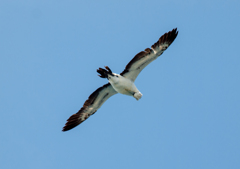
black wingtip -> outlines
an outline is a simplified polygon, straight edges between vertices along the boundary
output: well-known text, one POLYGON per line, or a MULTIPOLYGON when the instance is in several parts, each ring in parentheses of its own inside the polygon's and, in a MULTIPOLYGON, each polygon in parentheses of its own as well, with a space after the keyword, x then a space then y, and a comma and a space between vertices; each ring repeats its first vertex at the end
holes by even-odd
POLYGON ((63 128, 62 131, 64 132, 70 130, 80 124, 79 117, 80 113, 75 113, 77 114, 74 114, 68 118, 70 119, 67 120, 67 122, 63 128))
POLYGON ((177 37, 179 30, 177 30, 177 27, 171 31, 175 33, 175 39, 177 37))

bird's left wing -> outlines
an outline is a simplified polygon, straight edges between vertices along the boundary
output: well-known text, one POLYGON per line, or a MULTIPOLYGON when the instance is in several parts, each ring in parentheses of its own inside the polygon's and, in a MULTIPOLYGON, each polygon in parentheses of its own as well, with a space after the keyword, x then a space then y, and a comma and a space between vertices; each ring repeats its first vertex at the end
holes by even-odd
POLYGON ((67 131, 75 127, 80 124, 84 121, 91 115, 95 113, 101 106, 105 101, 113 95, 117 93, 113 88, 110 83, 107 83, 93 92, 85 102, 83 106, 77 113, 70 116, 62 131, 67 131))
POLYGON ((134 82, 140 72, 150 63, 163 53, 171 44, 175 39, 176 38, 178 33, 177 28, 176 28, 161 36, 157 42, 153 45, 152 45, 151 49, 149 48, 145 49, 145 51, 142 51, 135 56, 127 65, 125 69, 121 74, 123 76, 133 81, 134 82))

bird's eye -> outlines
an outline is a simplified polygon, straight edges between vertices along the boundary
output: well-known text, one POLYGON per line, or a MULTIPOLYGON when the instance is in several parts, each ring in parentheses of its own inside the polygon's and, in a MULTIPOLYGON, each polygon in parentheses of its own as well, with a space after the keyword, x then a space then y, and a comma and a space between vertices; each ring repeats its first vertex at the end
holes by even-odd
POLYGON ((115 76, 118 77, 118 75, 115 76))

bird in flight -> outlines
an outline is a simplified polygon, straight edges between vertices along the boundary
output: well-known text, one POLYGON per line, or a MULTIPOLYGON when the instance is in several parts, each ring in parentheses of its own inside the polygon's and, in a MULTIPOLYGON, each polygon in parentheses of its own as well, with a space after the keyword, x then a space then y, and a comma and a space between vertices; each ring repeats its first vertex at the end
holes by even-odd
POLYGON ((151 49, 147 48, 139 53, 128 63, 123 72, 119 74, 113 73, 109 67, 105 65, 105 69, 101 68, 97 69, 98 75, 102 78, 107 78, 109 82, 101 87, 94 91, 85 102, 83 106, 77 113, 70 116, 62 130, 63 131, 67 131, 75 127, 80 124, 97 111, 107 99, 116 94, 119 93, 127 95, 132 96, 137 100, 138 100, 142 97, 142 93, 138 90, 134 83, 135 80, 141 71, 150 63, 161 55, 171 44, 174 41, 178 34, 177 28, 170 31, 161 36, 157 42, 151 46, 151 49))

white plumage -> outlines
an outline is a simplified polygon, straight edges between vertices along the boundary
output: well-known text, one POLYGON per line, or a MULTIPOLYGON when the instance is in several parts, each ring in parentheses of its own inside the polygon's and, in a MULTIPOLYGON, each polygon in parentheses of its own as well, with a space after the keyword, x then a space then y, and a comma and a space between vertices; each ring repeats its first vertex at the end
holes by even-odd
POLYGON ((119 93, 127 95, 132 96, 138 100, 142 97, 142 95, 138 89, 136 87, 133 81, 125 77, 115 73, 113 73, 114 76, 109 75, 108 80, 109 78, 109 82, 115 90, 116 91, 119 93))

